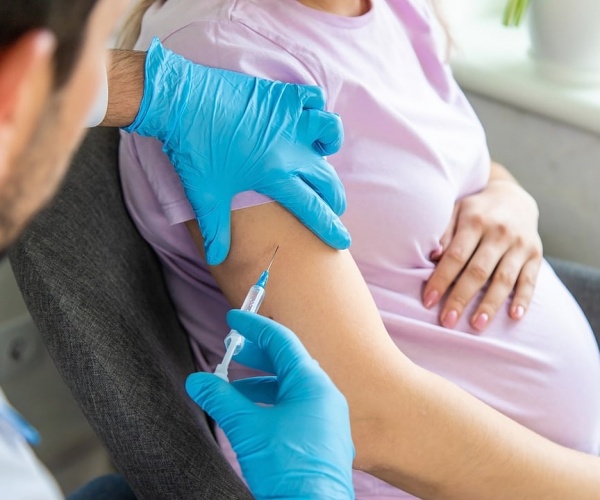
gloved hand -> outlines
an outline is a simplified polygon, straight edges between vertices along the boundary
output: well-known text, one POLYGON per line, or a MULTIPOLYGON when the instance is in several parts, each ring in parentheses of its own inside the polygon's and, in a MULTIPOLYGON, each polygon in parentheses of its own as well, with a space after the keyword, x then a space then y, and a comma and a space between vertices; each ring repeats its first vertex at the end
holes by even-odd
POLYGON ((271 320, 252 313, 235 310, 229 312, 227 319, 230 326, 245 336, 248 343, 261 350, 269 360, 276 376, 244 379, 228 383, 210 373, 196 373, 189 376, 186 385, 187 392, 218 424, 226 434, 238 458, 244 476, 254 496, 258 499, 354 499, 351 470, 355 450, 351 438, 348 406, 344 397, 291 331, 271 320), (262 406, 255 403, 264 403, 273 406, 262 406))
POLYGON ((313 232, 333 248, 343 249, 350 245, 350 236, 337 216, 345 212, 345 191, 334 170, 322 156, 337 153, 343 141, 343 130, 339 116, 324 111, 325 102, 323 92, 317 87, 281 83, 248 76, 243 74, 194 64, 162 47, 158 39, 154 39, 147 53, 144 93, 138 117, 124 130, 159 139, 182 181, 186 194, 195 212, 203 236, 207 262, 212 265, 220 264, 227 256, 230 244, 230 207, 233 196, 239 192, 253 190, 269 196, 293 213, 313 232))

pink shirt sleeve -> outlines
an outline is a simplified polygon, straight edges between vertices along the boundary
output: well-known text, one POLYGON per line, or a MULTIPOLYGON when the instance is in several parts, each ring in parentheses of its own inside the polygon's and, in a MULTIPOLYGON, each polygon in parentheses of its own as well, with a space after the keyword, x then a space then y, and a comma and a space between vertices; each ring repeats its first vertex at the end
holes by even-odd
MULTIPOLYGON (((304 64, 276 42, 261 35, 237 21, 224 21, 202 21, 194 22, 173 32, 162 40, 164 46, 194 62, 208 66, 246 73, 255 76, 293 83, 316 84, 316 79, 304 64)), ((135 136, 136 163, 144 170, 150 185, 170 224, 176 224, 195 218, 194 213, 186 197, 178 176, 171 166, 168 157, 161 151, 159 142, 151 139, 135 136)), ((232 210, 258 205, 272 201, 269 197, 252 191, 237 194, 232 201, 232 210)), ((137 47, 145 48, 150 42, 150 37, 146 35, 147 40, 140 40, 137 47)))

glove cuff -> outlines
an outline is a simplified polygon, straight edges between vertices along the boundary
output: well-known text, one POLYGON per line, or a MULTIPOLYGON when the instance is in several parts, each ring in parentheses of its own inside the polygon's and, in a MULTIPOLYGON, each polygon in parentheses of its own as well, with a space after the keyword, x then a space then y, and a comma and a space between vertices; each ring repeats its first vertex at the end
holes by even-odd
MULTIPOLYGON (((181 111, 185 106, 190 81, 200 82, 208 68, 191 62, 164 47, 156 36, 152 41, 146 53, 144 87, 139 110, 135 120, 128 126, 122 129, 129 133, 134 132, 142 136, 155 137, 164 143, 168 142, 181 111)), ((200 92, 201 87, 198 83, 195 87, 196 94, 200 92)))
POLYGON ((163 53, 165 49, 161 45, 159 40, 156 36, 152 41, 147 51, 144 68, 144 84, 143 93, 138 112, 133 122, 126 127, 123 127, 123 130, 129 133, 137 133, 141 135, 146 135, 145 120, 154 97, 153 87, 151 84, 156 76, 156 68, 161 66, 164 57, 163 53))

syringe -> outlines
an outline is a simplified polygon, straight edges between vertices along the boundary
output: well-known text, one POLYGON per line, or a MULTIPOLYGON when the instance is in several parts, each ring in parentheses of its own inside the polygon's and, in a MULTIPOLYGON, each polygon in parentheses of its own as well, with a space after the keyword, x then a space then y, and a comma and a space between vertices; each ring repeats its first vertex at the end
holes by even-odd
MULTIPOLYGON (((241 307, 241 310, 256 313, 263 301, 265 296, 265 287, 269 277, 269 271, 279 247, 278 245, 267 268, 261 275, 256 283, 250 289, 241 307)), ((228 368, 233 356, 239 353, 242 349, 244 345, 245 339, 240 333, 232 329, 225 339, 226 353, 221 363, 216 368, 214 374, 228 382, 228 368)))

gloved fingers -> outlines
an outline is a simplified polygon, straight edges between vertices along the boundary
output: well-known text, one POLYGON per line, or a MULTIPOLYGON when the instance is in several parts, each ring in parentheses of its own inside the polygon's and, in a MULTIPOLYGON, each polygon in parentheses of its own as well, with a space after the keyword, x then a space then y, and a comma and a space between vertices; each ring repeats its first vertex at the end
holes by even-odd
POLYGON ((279 387, 277 378, 273 376, 268 376, 266 377, 256 377, 237 380, 231 383, 235 388, 249 400, 256 403, 269 404, 276 404, 279 387))
POLYGON ((231 207, 230 200, 227 202, 220 202, 211 210, 207 213, 200 213, 196 212, 198 222, 204 241, 204 247, 207 264, 213 266, 223 263, 229 252, 231 237, 231 207))
MULTIPOLYGON (((299 364, 307 365, 316 364, 294 333, 282 325, 268 318, 249 312, 237 310, 230 310, 227 315, 227 321, 230 327, 236 330, 248 339, 256 344, 258 348, 263 349, 273 364, 275 375, 282 381, 291 376, 299 364)), ((301 374, 296 373, 302 381, 307 381, 301 374)))
POLYGON ((346 202, 345 189, 334 168, 324 159, 316 156, 313 162, 297 171, 297 176, 312 188, 331 208, 336 215, 340 216, 346 211, 346 202))
POLYGON ((237 362, 251 368, 259 370, 268 373, 274 373, 273 364, 266 354, 264 350, 259 349, 254 342, 247 339, 246 340, 243 347, 239 353, 232 358, 237 362))
POLYGON ((226 424, 228 418, 252 404, 244 395, 239 392, 230 384, 213 374, 204 372, 198 372, 188 376, 185 386, 188 394, 195 402, 223 428, 223 424, 226 424))
POLYGON ((315 152, 322 156, 334 154, 339 151, 343 143, 344 137, 344 132, 341 118, 336 114, 317 109, 305 109, 301 114, 297 126, 297 131, 298 139, 303 143, 312 147, 315 152))
POLYGON ((322 88, 317 86, 309 85, 297 85, 298 93, 301 102, 304 109, 318 109, 323 110, 325 109, 326 101, 325 94, 322 88))
POLYGON ((276 200, 293 214, 309 229, 328 245, 339 250, 349 248, 352 238, 339 218, 323 200, 299 177, 286 180, 286 184, 279 184, 271 193, 266 190, 260 191, 276 200))

